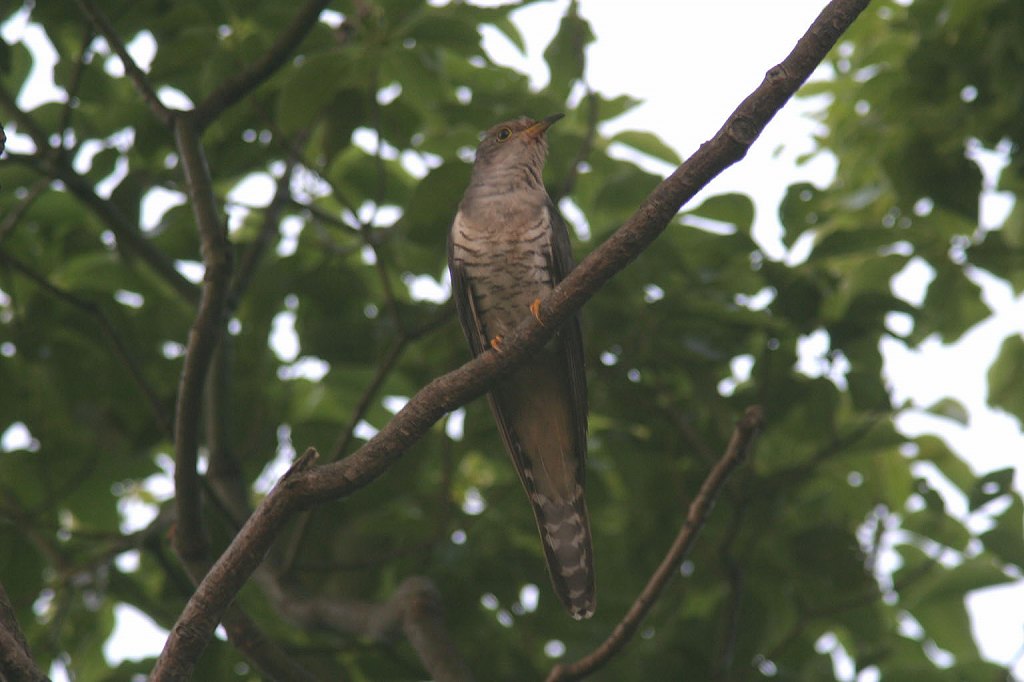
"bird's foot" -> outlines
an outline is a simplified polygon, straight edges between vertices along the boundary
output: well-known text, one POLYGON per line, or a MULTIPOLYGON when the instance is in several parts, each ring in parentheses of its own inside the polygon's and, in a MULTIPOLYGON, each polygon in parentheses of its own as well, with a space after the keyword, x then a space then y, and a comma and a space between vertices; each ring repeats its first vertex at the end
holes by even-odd
POLYGON ((543 321, 540 316, 540 311, 541 299, 537 298, 529 305, 529 309, 537 321, 543 326, 545 326, 543 321))
POLYGON ((502 335, 497 335, 489 341, 489 344, 494 351, 498 352, 502 352, 501 344, 503 340, 502 335))

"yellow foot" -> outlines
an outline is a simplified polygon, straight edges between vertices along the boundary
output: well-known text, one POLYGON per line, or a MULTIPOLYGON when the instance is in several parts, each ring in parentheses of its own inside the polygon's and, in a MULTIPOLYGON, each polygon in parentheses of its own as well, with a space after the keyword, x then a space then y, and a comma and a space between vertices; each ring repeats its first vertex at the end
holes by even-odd
POLYGON ((529 308, 531 312, 537 321, 544 327, 544 324, 540 316, 540 307, 541 301, 538 297, 530 304, 529 308))
POLYGON ((489 343, 492 349, 499 353, 502 352, 501 345, 503 338, 501 335, 497 335, 491 339, 489 343))

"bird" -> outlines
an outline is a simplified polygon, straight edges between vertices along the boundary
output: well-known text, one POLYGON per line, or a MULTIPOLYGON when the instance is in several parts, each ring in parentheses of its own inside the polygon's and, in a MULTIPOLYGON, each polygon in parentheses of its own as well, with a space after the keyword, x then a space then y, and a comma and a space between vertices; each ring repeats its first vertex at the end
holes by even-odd
MULTIPOLYGON (((448 242, 448 257, 453 296, 460 322, 474 357, 490 349, 501 352, 501 340, 531 313, 539 320, 539 301, 574 268, 567 228, 541 179, 548 152, 547 130, 564 115, 557 114, 538 120, 520 116, 487 129, 478 146, 470 180, 451 226, 448 242)), ((487 397, 504 445, 532 505, 554 591, 574 619, 592 617, 596 603, 591 533, 584 495, 588 404, 581 330, 578 315, 565 322, 546 345, 493 385, 487 397)))

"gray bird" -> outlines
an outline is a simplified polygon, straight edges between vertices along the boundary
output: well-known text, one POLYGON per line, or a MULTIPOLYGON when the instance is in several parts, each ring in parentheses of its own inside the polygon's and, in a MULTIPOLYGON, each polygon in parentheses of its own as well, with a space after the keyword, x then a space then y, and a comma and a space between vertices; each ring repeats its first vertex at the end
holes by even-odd
MULTIPOLYGON (((449 235, 449 264, 455 301, 460 320, 474 357, 491 347, 500 351, 501 338, 512 331, 530 311, 537 317, 537 303, 574 267, 567 229, 544 186, 541 176, 547 153, 546 130, 563 116, 559 114, 537 121, 523 117, 498 124, 487 131, 477 149, 471 180, 460 204, 449 235)), ((531 500, 555 592, 575 619, 591 617, 596 605, 590 529, 584 495, 584 472, 588 407, 581 334, 578 319, 573 316, 542 349, 493 387, 488 398, 506 449, 531 500)))

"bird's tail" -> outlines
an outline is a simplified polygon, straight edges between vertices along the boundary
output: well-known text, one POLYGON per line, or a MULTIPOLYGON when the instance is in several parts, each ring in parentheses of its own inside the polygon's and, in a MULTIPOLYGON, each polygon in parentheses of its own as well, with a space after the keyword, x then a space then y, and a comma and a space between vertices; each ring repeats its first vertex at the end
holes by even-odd
POLYGON ((572 501, 552 500, 535 490, 531 495, 537 521, 554 590, 573 618, 578 620, 592 616, 596 607, 595 586, 591 538, 585 501, 581 493, 572 501))
POLYGON ((515 371, 492 390, 490 399, 503 439, 532 505, 555 592, 574 618, 581 619, 593 615, 596 600, 591 536, 583 490, 585 446, 585 425, 573 406, 565 364, 557 354, 542 350, 526 364, 515 371))

